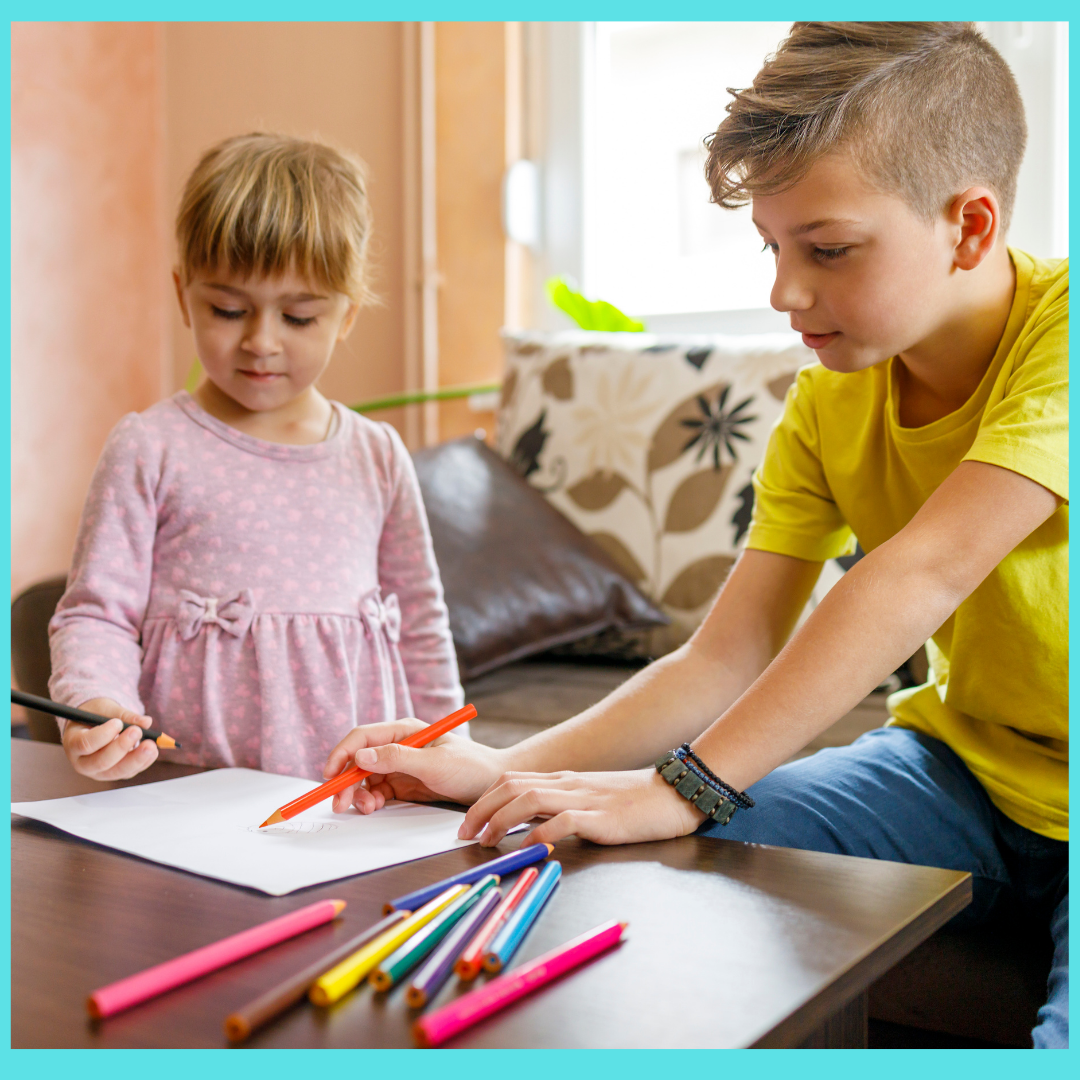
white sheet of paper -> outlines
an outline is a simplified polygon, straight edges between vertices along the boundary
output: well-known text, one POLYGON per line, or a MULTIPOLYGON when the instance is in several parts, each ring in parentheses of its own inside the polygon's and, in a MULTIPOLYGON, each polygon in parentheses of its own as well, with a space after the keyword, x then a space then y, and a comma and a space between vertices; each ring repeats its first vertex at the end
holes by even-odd
POLYGON ((332 813, 329 800, 284 823, 261 829, 257 828, 275 809, 319 785, 313 781, 238 768, 224 768, 165 781, 53 800, 11 803, 11 812, 47 823, 87 840, 166 865, 279 896, 302 888, 422 858, 476 842, 456 838, 463 813, 421 804, 393 803, 371 815, 332 813))

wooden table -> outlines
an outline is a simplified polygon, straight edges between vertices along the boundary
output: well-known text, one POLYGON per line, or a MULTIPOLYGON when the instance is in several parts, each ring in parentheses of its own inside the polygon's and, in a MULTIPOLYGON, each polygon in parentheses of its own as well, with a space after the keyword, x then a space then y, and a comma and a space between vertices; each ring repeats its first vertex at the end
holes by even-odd
MULTIPOLYGON (((615 1047, 866 1046, 866 988, 970 901, 969 874, 690 836, 673 841, 606 848, 571 839, 557 845, 564 879, 517 956, 526 960, 612 917, 630 922, 626 941, 609 953, 460 1036, 450 1045, 478 1047, 615 1047)), ((176 1047, 225 1045, 221 1024, 228 1013, 379 918, 383 901, 493 857, 475 846, 277 898, 158 865, 83 841, 31 819, 12 818, 12 1045, 16 1047, 176 1047), (83 1002, 89 990, 323 897, 343 897, 349 906, 338 921, 98 1024, 87 1020, 83 1002)), ((411 1045, 409 1009, 400 986, 383 996, 366 985, 326 1011, 303 1003, 255 1036, 250 1045, 266 1047, 402 1047, 411 1045)), ((17 801, 75 795, 101 787, 72 773, 59 746, 12 740, 12 798, 17 801)), ((196 770, 158 762, 133 783, 166 779, 196 770)), ((439 1004, 458 993, 456 978, 442 990, 439 1004)), ((504 851, 522 842, 519 834, 502 845, 504 851)))

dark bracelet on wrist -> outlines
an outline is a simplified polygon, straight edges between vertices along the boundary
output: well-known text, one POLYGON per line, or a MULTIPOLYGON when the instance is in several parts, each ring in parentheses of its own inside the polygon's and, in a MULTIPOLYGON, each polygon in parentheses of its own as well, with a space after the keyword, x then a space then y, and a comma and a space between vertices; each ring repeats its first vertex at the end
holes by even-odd
POLYGON ((662 778, 708 818, 725 826, 737 808, 749 808, 754 806, 754 801, 748 796, 724 782, 693 752, 687 742, 680 747, 664 754, 655 763, 655 768, 662 778))
POLYGON ((749 809, 755 805, 754 800, 744 793, 739 791, 716 775, 696 753, 691 747, 689 743, 685 743, 679 748, 684 755, 692 760, 709 779, 739 807, 743 809, 749 809))

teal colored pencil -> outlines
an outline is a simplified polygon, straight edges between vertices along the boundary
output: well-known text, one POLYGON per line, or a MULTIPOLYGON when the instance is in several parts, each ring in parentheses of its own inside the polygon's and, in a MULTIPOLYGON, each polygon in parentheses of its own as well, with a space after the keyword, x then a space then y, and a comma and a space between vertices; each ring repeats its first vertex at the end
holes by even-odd
POLYGON ((550 861, 544 868, 530 890, 493 940, 483 962, 485 970, 496 973, 507 966, 561 878, 561 864, 557 861, 550 861))
POLYGON ((500 879, 497 875, 489 874, 477 882, 419 932, 407 940, 396 950, 384 959, 368 977, 373 986, 380 991, 388 990, 430 954, 463 916, 492 889, 496 888, 500 879))

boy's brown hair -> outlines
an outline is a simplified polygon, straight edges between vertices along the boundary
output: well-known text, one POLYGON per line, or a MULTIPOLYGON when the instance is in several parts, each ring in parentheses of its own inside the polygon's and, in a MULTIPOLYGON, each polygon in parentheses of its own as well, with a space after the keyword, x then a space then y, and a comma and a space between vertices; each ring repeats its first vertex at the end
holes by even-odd
POLYGON ((984 184, 998 196, 1004 234, 1010 219, 1027 134, 1023 105, 1013 76, 1003 58, 970 22, 876 22, 842 23, 798 22, 755 78, 751 89, 735 90, 724 120, 707 142, 706 174, 714 202, 730 208, 745 204, 753 195, 778 193, 801 180, 816 160, 833 149, 848 152, 870 181, 883 190, 901 197, 923 218, 931 223, 956 195, 972 184, 984 184))
POLYGON ((226 139, 205 153, 186 182, 178 213, 176 227, 181 278, 187 283, 197 271, 223 268, 237 273, 274 276, 291 271, 362 303, 374 299, 368 287, 367 249, 372 228, 364 163, 321 143, 277 134, 254 133, 226 139))

